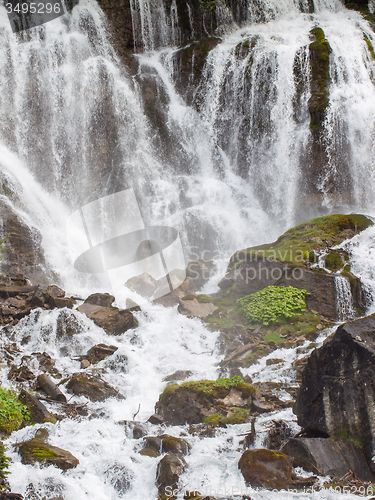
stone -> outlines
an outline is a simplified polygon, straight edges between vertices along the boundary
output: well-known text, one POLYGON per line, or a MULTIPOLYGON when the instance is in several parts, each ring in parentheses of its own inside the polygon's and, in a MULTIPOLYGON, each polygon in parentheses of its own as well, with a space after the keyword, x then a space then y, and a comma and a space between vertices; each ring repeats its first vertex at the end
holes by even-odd
POLYGON ((81 362, 81 369, 85 369, 89 367, 91 363, 86 359, 83 359, 81 362))
POLYGON ((177 370, 177 371, 170 375, 166 376, 163 380, 163 382, 167 382, 174 383, 178 381, 182 381, 189 377, 193 375, 193 374, 194 373, 189 370, 177 370))
POLYGON ((113 355, 118 349, 116 346, 103 344, 99 344, 94 346, 88 351, 86 355, 81 357, 82 361, 87 360, 91 364, 96 364, 109 356, 113 355))
POLYGON ((145 456, 155 457, 160 456, 161 452, 162 444, 162 440, 160 437, 148 436, 144 438, 144 444, 143 448, 140 452, 141 455, 147 455, 145 456))
POLYGON ((56 423, 56 419, 47 409, 36 397, 24 390, 21 390, 18 399, 27 406, 29 410, 31 415, 31 419, 33 423, 43 423, 47 422, 56 423))
POLYGON ((148 298, 152 297, 157 288, 157 282, 152 276, 147 273, 143 273, 143 274, 130 278, 125 284, 126 287, 144 297, 148 298))
POLYGON ((205 320, 207 319, 220 309, 211 302, 202 302, 197 299, 194 295, 190 295, 183 298, 179 301, 178 312, 189 317, 196 317, 205 320))
POLYGON ((154 425, 160 425, 164 423, 164 422, 163 418, 160 415, 154 414, 152 415, 151 415, 147 421, 148 422, 154 425))
POLYGON ((45 434, 40 435, 38 432, 32 440, 14 444, 15 447, 21 456, 21 462, 24 464, 34 465, 38 464, 41 466, 53 465, 63 470, 74 468, 79 464, 79 460, 69 452, 58 447, 47 444, 45 434))
POLYGON ((157 473, 156 482, 159 495, 162 495, 165 491, 168 486, 173 490, 177 489, 178 482, 180 475, 184 472, 186 467, 186 463, 184 459, 175 455, 171 454, 167 454, 162 458, 157 467, 157 473))
POLYGON ((85 303, 102 306, 103 307, 110 307, 115 300, 115 296, 108 294, 110 293, 97 293, 90 295, 85 301, 85 303))
POLYGON ((124 396, 122 395, 98 376, 91 376, 79 373, 75 375, 67 382, 66 387, 69 393, 72 393, 77 396, 84 396, 94 402, 97 401, 103 401, 111 397, 119 399, 124 399, 124 396))
POLYGON ((293 467, 301 467, 316 474, 325 476, 330 475, 340 479, 350 471, 354 472, 359 479, 365 482, 375 480, 368 466, 362 451, 352 442, 348 440, 339 438, 291 438, 285 443, 281 449, 282 452, 293 457, 293 467))
POLYGON ((107 334, 120 335, 137 325, 136 324, 133 314, 127 310, 123 310, 113 307, 105 307, 88 303, 84 303, 76 309, 84 314, 93 321, 97 325, 105 330, 107 334))
POLYGON ((340 326, 331 340, 327 341, 322 347, 313 351, 302 371, 302 380, 296 399, 294 411, 298 418, 298 424, 305 429, 314 432, 319 436, 335 436, 357 440, 363 448, 368 462, 375 453, 375 430, 373 424, 375 417, 375 410, 373 404, 375 400, 375 381, 373 375, 375 371, 375 314, 340 326))
POLYGON ((52 399, 56 401, 65 402, 66 404, 67 400, 66 397, 56 385, 50 378, 47 374, 42 374, 37 377, 37 382, 39 387, 52 399))
POLYGON ((19 382, 21 382, 33 380, 37 377, 35 375, 27 366, 23 365, 22 365, 18 368, 13 365, 10 370, 8 374, 8 379, 11 380, 15 380, 19 382))
POLYGON ((272 426, 269 430, 267 434, 266 441, 266 448, 273 450, 278 451, 287 440, 292 436, 292 430, 288 427, 287 423, 281 420, 272 422, 272 426))
POLYGON ((255 387, 242 382, 235 388, 221 385, 215 385, 215 381, 200 381, 196 382, 189 382, 180 386, 168 386, 161 395, 158 402, 155 407, 157 412, 168 425, 177 425, 205 423, 210 423, 212 418, 216 426, 219 422, 228 423, 242 423, 247 420, 251 410, 252 402, 252 395, 255 391, 255 387), (229 404, 227 407, 224 402, 226 400, 229 404))
POLYGON ((239 461, 238 466, 247 484, 255 488, 278 489, 276 490, 287 489, 291 481, 292 465, 292 458, 282 453, 270 450, 260 449, 258 450, 246 450, 241 457, 239 461))
POLYGON ((158 436, 161 441, 161 449, 163 453, 171 453, 177 455, 187 455, 191 449, 191 445, 185 440, 181 438, 176 437, 166 434, 162 434, 164 435, 158 436))
POLYGON ((84 328, 80 321, 78 320, 75 312, 66 310, 61 310, 58 315, 56 323, 56 335, 59 339, 64 336, 69 336, 76 335, 83 332, 84 328))

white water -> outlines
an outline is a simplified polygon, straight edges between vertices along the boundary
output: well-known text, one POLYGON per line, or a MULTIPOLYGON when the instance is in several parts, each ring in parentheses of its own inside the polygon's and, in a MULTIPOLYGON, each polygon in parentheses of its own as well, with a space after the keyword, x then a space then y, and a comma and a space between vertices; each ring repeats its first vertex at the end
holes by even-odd
POLYGON ((349 279, 339 274, 335 275, 336 301, 336 305, 338 316, 338 321, 347 321, 355 317, 355 311, 353 305, 353 299, 352 297, 349 279))
MULTIPOLYGON (((153 75, 166 96, 167 129, 179 144, 179 154, 166 156, 160 152, 143 109, 138 83, 128 75, 108 42, 103 15, 94 2, 83 0, 70 19, 58 19, 32 31, 29 40, 22 40, 11 33, 4 8, 0 6, 0 153, 1 179, 13 195, 1 198, 27 222, 41 232, 48 265, 59 275, 66 291, 84 296, 99 289, 97 284, 80 278, 70 264, 63 225, 70 212, 88 201, 121 188, 134 188, 141 197, 143 215, 148 223, 170 225, 181 230, 187 253, 215 250, 217 259, 224 263, 228 255, 239 248, 272 240, 296 221, 308 195, 301 181, 303 166, 300 159, 311 141, 307 104, 309 100, 307 54, 310 28, 321 24, 333 49, 331 102, 325 127, 330 160, 320 186, 326 205, 365 206, 366 212, 372 212, 375 198, 373 172, 374 89, 371 72, 372 66, 362 32, 373 38, 368 26, 356 13, 345 11, 338 0, 315 0, 316 14, 302 14, 293 0, 265 0, 261 10, 250 11, 247 24, 237 29, 224 6, 221 13, 229 33, 209 55, 203 73, 203 86, 198 92, 202 102, 200 113, 187 105, 175 90, 172 60, 174 49, 142 54, 140 75, 153 75), (299 121, 293 118, 293 102, 296 92, 292 68, 297 57, 306 86, 300 98, 299 121), (329 180, 338 180, 342 161, 349 172, 350 200, 346 190, 330 195, 329 180), (234 57, 237 45, 256 36, 256 46, 242 59, 234 57), (249 124, 244 135, 244 114, 249 124), (250 25, 264 19, 267 23, 250 25)), ((71 451, 81 461, 78 468, 64 473, 53 467, 42 469, 21 465, 19 456, 9 447, 13 462, 10 480, 13 490, 25 493, 32 482, 40 498, 62 495, 66 500, 113 499, 141 500, 156 497, 155 478, 157 460, 137 454, 141 441, 133 440, 119 420, 132 419, 140 404, 139 421, 147 420, 165 384, 163 378, 177 370, 192 370, 192 379, 217 378, 217 333, 208 331, 199 320, 187 319, 175 310, 145 303, 139 317, 140 327, 119 337, 110 337, 83 316, 73 312, 83 331, 77 337, 56 339, 57 310, 22 320, 15 330, 15 341, 30 336, 21 348, 27 353, 47 351, 57 362, 57 368, 68 374, 79 370, 79 363, 73 359, 99 342, 118 345, 117 353, 96 367, 104 379, 125 395, 127 400, 88 405, 99 417, 63 421, 57 425, 48 425, 51 443, 71 451), (129 478, 130 490, 120 492, 113 486, 122 477, 129 478)), ((193 449, 187 460, 189 468, 180 481, 186 488, 238 493, 247 489, 236 465, 242 452, 238 435, 250 429, 246 424, 219 431, 216 438, 202 440, 189 436, 193 449)), ((132 0, 136 38, 147 51, 177 45, 180 37, 174 10, 166 12, 160 1, 132 0)), ((289 387, 296 385, 292 362, 307 354, 307 344, 296 349, 278 350, 267 357, 285 359, 280 365, 266 366, 266 358, 246 371, 257 382, 279 382, 289 387)), ((352 269, 368 286, 371 292, 375 289, 374 230, 367 230, 353 242, 352 269)), ((327 492, 300 494, 246 491, 255 499, 335 498, 339 495, 327 492)), ((257 446, 262 446, 270 416, 257 418, 257 446)), ((26 428, 13 435, 7 444, 34 436, 35 428, 26 428)), ((298 430, 290 408, 270 417, 284 420, 298 430)), ((167 429, 175 435, 185 435, 186 428, 167 429)), ((121 307, 125 305, 126 292, 116 300, 121 307)), ((149 426, 150 435, 165 431, 149 426)), ((278 396, 291 400, 283 388, 278 396)), ((332 331, 325 331, 316 345, 332 331)))

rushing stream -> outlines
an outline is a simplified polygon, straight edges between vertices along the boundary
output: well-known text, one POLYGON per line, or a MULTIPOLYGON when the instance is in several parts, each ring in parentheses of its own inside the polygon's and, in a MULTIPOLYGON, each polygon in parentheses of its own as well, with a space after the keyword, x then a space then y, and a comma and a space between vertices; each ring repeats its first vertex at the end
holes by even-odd
MULTIPOLYGON (((175 0, 167 13, 163 0, 131 0, 135 41, 146 50, 138 54, 139 74, 131 76, 110 45, 105 17, 94 0, 81 0, 71 14, 19 35, 12 34, 4 7, 0 5, 0 201, 42 234, 47 270, 53 272, 67 293, 85 297, 91 292, 108 291, 95 280, 76 272, 70 260, 65 225, 70 214, 92 200, 129 188, 135 190, 145 224, 170 226, 180 231, 186 261, 209 254, 223 271, 229 255, 240 248, 271 241, 308 214, 316 216, 331 210, 375 212, 374 125, 375 107, 374 64, 364 39, 375 40, 369 25, 358 13, 344 9, 339 0, 315 0, 315 14, 308 14, 308 1, 266 0, 249 4, 246 20, 238 27, 225 6, 218 7, 223 24, 222 39, 208 54, 194 103, 189 106, 175 86, 179 76, 174 60, 180 39, 175 0), (313 141, 308 108, 310 73, 308 62, 309 30, 321 25, 332 48, 330 98, 324 129, 327 161, 314 186, 310 185, 306 167, 313 141), (164 103, 165 130, 155 134, 143 106, 141 78, 151 78, 164 103), (159 147, 166 129, 178 152, 159 147), (238 46, 246 41, 251 49, 238 58, 238 46), (297 64, 301 86, 298 92, 295 74, 297 64)), ((118 346, 117 353, 94 367, 106 381, 127 397, 123 400, 89 404, 93 418, 66 419, 49 427, 50 443, 68 450, 80 460, 78 468, 63 472, 53 467, 41 468, 22 465, 11 444, 34 436, 37 425, 15 432, 7 442, 12 460, 10 482, 13 491, 22 492, 30 500, 63 496, 64 500, 145 499, 157 498, 155 482, 157 460, 137 453, 141 445, 124 421, 147 421, 166 383, 163 378, 179 370, 190 370, 192 380, 219 377, 218 333, 207 329, 199 319, 190 319, 169 308, 142 301, 142 312, 136 313, 140 327, 113 338, 80 313, 71 311, 82 332, 73 338, 57 328, 61 311, 35 311, 2 337, 2 341, 22 342, 22 351, 14 361, 38 351, 50 354, 59 370, 69 375, 81 368, 76 358, 99 342, 118 346)), ((302 498, 307 499, 356 498, 331 492, 274 493, 247 489, 237 464, 243 450, 240 435, 249 430, 249 423, 219 430, 214 438, 189 437, 192 447, 180 485, 219 498, 247 494, 254 500, 302 498)), ((290 349, 279 349, 244 371, 255 383, 280 382, 280 399, 293 400, 284 387, 298 387, 292 363, 308 354, 309 343, 290 349), (278 364, 265 365, 268 358, 284 360, 278 364)), ((375 230, 371 228, 349 242, 353 272, 363 280, 370 298, 375 296, 375 230)), ((262 446, 272 420, 285 420, 295 433, 299 430, 290 407, 278 413, 257 417, 255 446, 262 446)), ((337 277, 337 289, 343 302, 342 321, 352 315, 346 279, 337 277)), ((125 289, 116 296, 116 304, 123 308, 128 297, 139 299, 125 289)), ((167 428, 169 434, 187 436, 186 427, 167 428)), ((323 330, 315 343, 319 346, 334 329, 323 330)), ((218 273, 204 291, 212 291, 221 277, 218 273)), ((150 436, 165 431, 147 423, 150 436)), ((106 225, 106 214, 98 214, 97 225, 106 225)), ((72 402, 87 403, 85 398, 73 397, 72 402)), ((2 384, 9 387, 4 368, 2 384)))

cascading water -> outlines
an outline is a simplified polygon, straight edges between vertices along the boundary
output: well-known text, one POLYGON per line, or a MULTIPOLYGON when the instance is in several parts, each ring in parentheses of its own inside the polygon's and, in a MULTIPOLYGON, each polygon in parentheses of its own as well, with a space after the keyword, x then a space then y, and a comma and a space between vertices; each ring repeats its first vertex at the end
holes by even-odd
MULTIPOLYGON (((217 6, 227 34, 207 56, 199 86, 189 106, 175 85, 179 75, 174 63, 180 36, 175 2, 131 0, 135 45, 147 51, 138 57, 140 65, 137 76, 131 78, 109 43, 104 16, 94 1, 82 0, 69 18, 58 19, 18 37, 11 33, 4 7, 0 6, 0 151, 1 199, 27 223, 41 232, 48 265, 60 278, 65 290, 83 295, 98 291, 97 284, 80 278, 69 263, 64 224, 69 213, 89 201, 121 189, 133 188, 139 197, 143 217, 148 224, 170 225, 181 230, 187 252, 200 258, 202 250, 220 250, 219 257, 225 257, 239 248, 269 241, 297 220, 313 187, 325 195, 324 205, 366 205, 366 211, 373 211, 373 180, 372 151, 374 87, 372 81, 373 64, 364 37, 374 39, 367 23, 356 13, 346 11, 338 0, 314 0, 315 12, 310 14, 310 1, 270 0, 246 3, 246 12, 239 27, 227 6, 217 6), (330 100, 325 127, 329 161, 318 186, 306 186, 303 176, 305 154, 312 140, 308 103, 310 97, 309 32, 315 25, 322 26, 332 48, 330 100), (155 131, 142 96, 142 83, 149 78, 156 82, 157 96, 162 96, 168 134, 173 138, 177 154, 161 148, 163 132, 155 131), (342 161, 348 173, 347 192, 330 194, 330 183, 338 177, 342 161)), ((81 368, 76 358, 99 342, 117 345, 116 356, 95 366, 105 380, 126 396, 126 400, 90 404, 91 418, 65 419, 57 425, 47 424, 51 443, 69 450, 80 460, 79 468, 61 473, 55 467, 33 468, 21 464, 19 455, 9 446, 12 459, 10 482, 14 491, 29 492, 29 499, 62 495, 67 500, 89 498, 95 500, 123 498, 133 500, 155 497, 156 460, 137 453, 141 445, 123 421, 133 419, 140 405, 138 419, 147 420, 165 384, 164 378, 177 370, 190 370, 190 379, 217 378, 219 355, 216 351, 217 333, 207 330, 200 321, 179 315, 175 309, 145 303, 137 315, 139 327, 113 339, 79 313, 68 313, 81 333, 73 339, 58 328, 60 311, 36 312, 3 334, 3 342, 23 340, 23 352, 13 360, 19 364, 21 356, 43 350, 52 356, 63 373, 75 373, 81 368)), ((253 499, 272 498, 287 500, 301 495, 248 490, 236 466, 242 451, 238 434, 249 431, 247 424, 222 430, 209 440, 190 437, 193 447, 187 460, 189 468, 180 481, 192 489, 249 493, 253 499)), ((266 364, 267 357, 247 370, 255 382, 277 382, 296 386, 292 364, 308 353, 309 341, 298 348, 273 351, 269 358, 285 360, 281 364, 266 364)), ((361 265, 360 252, 372 252, 373 242, 369 229, 352 254, 352 272, 361 265)), ((257 446, 262 446, 269 417, 257 418, 257 446)), ((11 443, 33 437, 36 428, 25 428, 12 435, 11 443)), ((297 431, 290 408, 271 416, 284 419, 297 431)), ((332 493, 323 491, 316 494, 301 494, 306 498, 331 498, 332 493)), ((167 428, 174 435, 186 435, 186 427, 167 428)), ((344 277, 337 285, 342 297, 348 292, 344 277)), ((369 264, 365 277, 370 283, 375 265, 369 264)), ((278 397, 290 402, 292 397, 282 388, 278 397)), ((164 432, 150 424, 147 431, 152 434, 164 432)), ((333 332, 325 329, 316 345, 333 332)), ((117 297, 118 306, 125 306, 125 295, 117 297)), ((97 224, 105 223, 105 214, 101 214, 97 224)), ((3 385, 10 385, 2 369, 3 385)), ((76 403, 87 400, 74 397, 76 403)), ((346 308, 345 319, 352 313, 346 308)))
POLYGON ((338 316, 338 321, 347 321, 355 317, 355 311, 353 305, 353 299, 352 297, 349 279, 337 273, 335 276, 336 300, 336 304, 338 316))

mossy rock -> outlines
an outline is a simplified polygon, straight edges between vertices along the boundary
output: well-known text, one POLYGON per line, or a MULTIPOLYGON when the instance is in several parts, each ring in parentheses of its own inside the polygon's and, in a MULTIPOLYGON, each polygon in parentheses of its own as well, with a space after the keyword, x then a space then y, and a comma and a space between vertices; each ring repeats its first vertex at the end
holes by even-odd
POLYGON ((103 401, 108 398, 113 397, 119 399, 124 399, 124 396, 122 395, 107 383, 98 377, 79 373, 70 378, 70 379, 66 385, 67 391, 78 396, 84 396, 93 401, 103 401))
POLYGON ((37 463, 41 466, 53 465, 63 470, 74 468, 79 464, 79 460, 68 451, 62 449, 47 443, 48 433, 45 429, 39 429, 36 434, 36 435, 32 440, 19 443, 14 445, 21 456, 21 462, 24 464, 36 465, 37 463))

